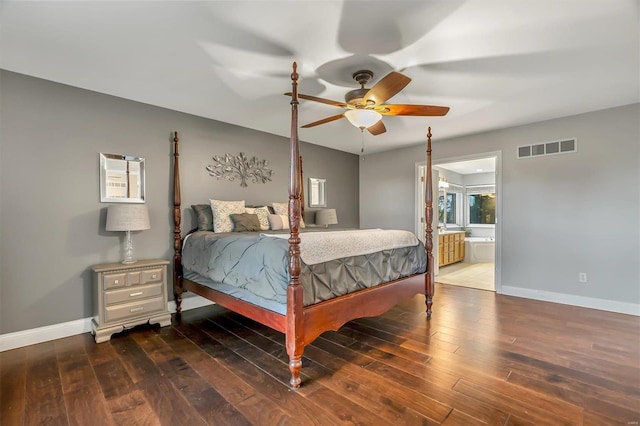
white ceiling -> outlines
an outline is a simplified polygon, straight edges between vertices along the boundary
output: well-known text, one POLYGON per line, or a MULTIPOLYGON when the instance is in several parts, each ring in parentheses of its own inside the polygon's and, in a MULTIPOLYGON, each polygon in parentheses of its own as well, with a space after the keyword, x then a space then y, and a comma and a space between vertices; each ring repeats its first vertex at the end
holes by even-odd
MULTIPOLYGON (((451 106, 446 117, 384 117, 387 133, 377 136, 363 133, 367 153, 424 142, 427 126, 432 126, 433 141, 632 103, 640 102, 639 0, 606 0, 396 1, 297 1, 127 2, 42 2, 4 1, 0 3, 0 68, 288 137, 289 133, 289 103, 283 92, 290 90, 291 62, 299 62, 300 93, 341 101, 348 90, 359 87, 350 77, 358 69, 373 69, 375 82, 391 70, 400 71, 414 80, 389 102, 451 106)), ((363 140, 360 131, 343 119, 299 132, 301 140, 358 154, 363 140)), ((301 100, 300 125, 342 112, 337 107, 301 100)))

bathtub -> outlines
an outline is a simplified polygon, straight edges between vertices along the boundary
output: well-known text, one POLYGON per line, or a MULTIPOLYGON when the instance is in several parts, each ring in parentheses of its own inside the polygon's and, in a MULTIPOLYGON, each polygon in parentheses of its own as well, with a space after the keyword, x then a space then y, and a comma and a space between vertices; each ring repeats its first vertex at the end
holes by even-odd
POLYGON ((494 262, 495 256, 495 242, 493 238, 483 237, 465 237, 465 262, 494 262))

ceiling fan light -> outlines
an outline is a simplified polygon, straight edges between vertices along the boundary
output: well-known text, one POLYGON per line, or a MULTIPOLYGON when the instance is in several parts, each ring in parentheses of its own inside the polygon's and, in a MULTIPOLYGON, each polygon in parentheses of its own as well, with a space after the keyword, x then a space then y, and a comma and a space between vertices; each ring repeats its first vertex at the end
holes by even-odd
POLYGON ((379 121, 382 117, 382 115, 376 111, 367 109, 350 109, 343 114, 349 121, 353 125, 361 129, 370 127, 379 121))

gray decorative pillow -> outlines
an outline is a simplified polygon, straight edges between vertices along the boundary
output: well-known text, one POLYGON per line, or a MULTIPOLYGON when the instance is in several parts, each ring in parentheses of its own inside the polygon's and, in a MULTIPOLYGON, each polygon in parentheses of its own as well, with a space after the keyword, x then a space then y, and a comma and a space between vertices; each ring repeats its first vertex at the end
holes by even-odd
POLYGON ((213 215, 212 210, 210 204, 199 204, 197 205, 191 205, 191 207, 195 213, 197 218, 198 228, 199 231, 213 231, 213 215))
POLYGON ((270 214, 269 210, 265 205, 260 207, 246 207, 246 213, 255 214, 257 215, 260 223, 261 230, 269 230, 268 214, 270 214))
POLYGON ((233 214, 241 214, 245 213, 245 200, 237 201, 226 201, 210 199, 211 207, 213 214, 213 230, 215 233, 232 232, 233 228, 233 224, 230 215, 233 214))
POLYGON ((268 219, 270 225, 270 229, 273 230, 278 230, 287 229, 289 228, 289 224, 288 217, 285 215, 269 214, 268 219))
POLYGON ((261 231, 260 223, 256 214, 243 213, 241 214, 231 214, 230 217, 233 223, 233 232, 261 231))

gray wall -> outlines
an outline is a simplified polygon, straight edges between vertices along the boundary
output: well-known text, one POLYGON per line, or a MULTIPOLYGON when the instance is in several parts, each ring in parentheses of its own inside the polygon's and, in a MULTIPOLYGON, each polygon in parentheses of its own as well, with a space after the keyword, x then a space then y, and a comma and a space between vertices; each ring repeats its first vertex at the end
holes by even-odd
MULTIPOLYGON (((434 137, 433 154, 435 159, 447 159, 502 150, 502 287, 520 288, 530 294, 540 291, 632 304, 640 304, 640 209, 639 205, 640 159, 640 104, 626 106, 459 138, 439 141, 436 127, 432 130, 434 137), (578 137, 578 153, 551 156, 522 160, 516 160, 516 146, 568 137, 578 137), (578 272, 588 272, 588 284, 578 283, 578 272)), ((424 161, 425 148, 423 144, 414 147, 367 156, 360 169, 360 197, 361 227, 392 227, 414 231, 415 163, 424 161)))
POLYGON ((445 169, 440 168, 434 165, 434 169, 437 169, 439 173, 439 177, 446 179, 447 182, 459 185, 464 187, 464 176, 458 173, 445 169))
MULTIPOLYGON (((137 258, 172 258, 171 131, 178 130, 181 137, 181 154, 183 213, 183 233, 194 224, 189 204, 208 202, 208 198, 243 199, 252 204, 288 200, 288 139, 231 125, 8 72, 0 71, 0 334, 66 322, 92 316, 92 286, 89 268, 91 264, 121 260, 122 233, 104 231, 106 204, 99 202, 98 157, 99 152, 136 155, 146 158, 147 205, 150 213, 151 229, 133 234, 134 252, 137 258), (241 188, 238 182, 219 181, 207 174, 205 168, 213 155, 241 152, 268 160, 275 173, 272 182, 241 188)), ((336 208, 341 227, 358 227, 358 156, 307 144, 301 145, 306 177, 327 177, 328 207, 336 208)), ((289 108, 288 101, 284 98, 281 108, 289 108)))

